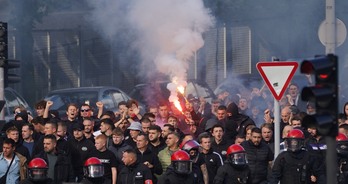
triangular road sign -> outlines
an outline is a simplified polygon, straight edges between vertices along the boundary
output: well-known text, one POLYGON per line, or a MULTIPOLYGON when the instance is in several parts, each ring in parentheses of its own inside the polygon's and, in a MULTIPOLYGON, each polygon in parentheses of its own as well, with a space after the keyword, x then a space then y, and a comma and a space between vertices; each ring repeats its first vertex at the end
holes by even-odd
POLYGON ((276 100, 280 101, 286 90, 288 86, 298 67, 298 62, 293 62, 279 61, 277 62, 260 62, 256 64, 257 68, 263 79, 266 84, 276 100))

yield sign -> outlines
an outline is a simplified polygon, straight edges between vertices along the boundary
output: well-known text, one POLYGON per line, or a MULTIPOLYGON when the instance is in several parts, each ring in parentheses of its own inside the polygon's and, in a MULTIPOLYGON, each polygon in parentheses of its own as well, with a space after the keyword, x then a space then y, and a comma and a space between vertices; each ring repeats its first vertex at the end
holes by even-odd
POLYGON ((279 61, 281 62, 260 62, 256 64, 257 68, 263 79, 266 84, 276 100, 280 101, 298 67, 298 63, 296 62, 283 62, 279 61))

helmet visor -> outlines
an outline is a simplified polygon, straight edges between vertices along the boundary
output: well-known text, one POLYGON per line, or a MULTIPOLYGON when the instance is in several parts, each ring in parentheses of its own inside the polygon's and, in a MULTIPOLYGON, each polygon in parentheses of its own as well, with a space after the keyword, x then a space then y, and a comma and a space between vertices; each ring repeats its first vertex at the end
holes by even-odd
POLYGON ((89 165, 88 167, 84 167, 84 172, 85 176, 89 177, 90 178, 95 178, 102 177, 104 174, 104 169, 103 165, 89 165))
POLYGON ((43 180, 46 179, 47 173, 47 168, 32 168, 28 169, 28 174, 29 178, 30 178, 35 181, 43 180))
POLYGON ((288 138, 287 140, 286 138, 285 145, 286 149, 290 151, 295 152, 301 150, 301 149, 303 146, 303 140, 299 139, 288 138))
POLYGON ((192 171, 192 162, 190 161, 176 161, 172 163, 174 164, 173 165, 175 172, 176 172, 180 174, 190 174, 192 171))
POLYGON ((246 153, 235 153, 230 155, 231 161, 232 164, 237 165, 244 165, 248 163, 246 156, 246 153))

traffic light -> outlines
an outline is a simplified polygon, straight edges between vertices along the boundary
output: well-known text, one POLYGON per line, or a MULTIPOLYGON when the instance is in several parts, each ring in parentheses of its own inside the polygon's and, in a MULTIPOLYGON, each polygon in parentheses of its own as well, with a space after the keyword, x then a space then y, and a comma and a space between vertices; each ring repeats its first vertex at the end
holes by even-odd
POLYGON ((7 23, 0 22, 0 67, 4 67, 5 63, 8 58, 8 44, 7 27, 7 23))
POLYGON ((9 70, 12 69, 19 68, 20 66, 20 62, 17 60, 9 59, 8 56, 8 32, 7 23, 1 22, 0 23, 0 67, 3 67, 4 69, 4 87, 8 87, 8 84, 20 82, 20 76, 17 76, 19 75, 9 73, 9 70))
POLYGON ((4 86, 7 87, 8 87, 8 84, 12 83, 16 83, 20 82, 21 77, 19 75, 11 73, 9 73, 9 70, 12 69, 19 68, 20 66, 20 62, 19 60, 7 59, 5 64, 4 71, 4 77, 5 75, 4 82, 4 86))
POLYGON ((311 60, 304 60, 301 64, 301 73, 308 74, 313 74, 315 79, 315 85, 310 87, 304 87, 301 94, 302 100, 315 103, 316 111, 316 115, 307 115, 303 120, 303 124, 307 126, 313 126, 317 127, 318 131, 321 135, 334 137, 337 135, 338 127, 338 121, 337 123, 338 115, 338 65, 337 67, 338 59, 334 54, 329 54, 326 56, 317 57, 311 60))

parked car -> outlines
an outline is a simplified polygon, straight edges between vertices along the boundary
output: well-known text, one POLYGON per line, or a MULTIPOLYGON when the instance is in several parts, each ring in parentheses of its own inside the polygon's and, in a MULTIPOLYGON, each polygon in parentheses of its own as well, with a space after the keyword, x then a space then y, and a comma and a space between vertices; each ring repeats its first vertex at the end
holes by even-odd
POLYGON ((3 109, 6 122, 7 122, 10 120, 14 119, 14 109, 19 106, 21 106, 27 109, 28 113, 31 114, 33 113, 32 109, 28 104, 24 98, 20 95, 13 89, 9 87, 6 87, 4 91, 4 98, 6 103, 5 104, 3 109))
MULTIPOLYGON (((168 101, 169 95, 170 97, 170 92, 167 88, 167 83, 168 85, 169 81, 158 81, 154 82, 141 84, 136 85, 130 93, 129 93, 132 98, 138 101, 143 104, 147 105, 157 105, 158 102, 163 101, 168 101)), ((185 93, 184 94, 186 98, 196 98, 203 97, 207 100, 206 101, 210 103, 213 98, 215 98, 215 96, 212 90, 211 89, 205 82, 196 80, 188 80, 187 85, 185 89, 185 93)))
POLYGON ((90 106, 95 107, 96 102, 100 101, 104 104, 104 108, 108 110, 114 111, 114 112, 118 110, 118 103, 122 101, 127 101, 131 98, 124 92, 118 88, 112 87, 100 86, 102 87, 89 87, 71 88, 56 90, 49 92, 45 99, 46 100, 53 101, 53 106, 50 108, 53 110, 58 110, 60 116, 65 116, 67 107, 68 104, 73 103, 77 104, 79 106, 86 103, 92 105, 90 106))

